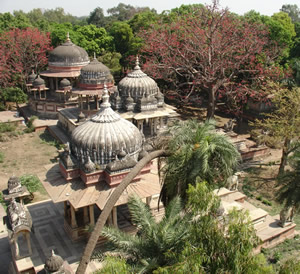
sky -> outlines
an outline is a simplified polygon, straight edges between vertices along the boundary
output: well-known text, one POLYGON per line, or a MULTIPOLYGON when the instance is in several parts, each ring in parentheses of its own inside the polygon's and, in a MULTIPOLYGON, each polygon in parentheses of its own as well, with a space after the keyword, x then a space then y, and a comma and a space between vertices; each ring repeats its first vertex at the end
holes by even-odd
MULTIPOLYGON (((61 7, 64 8, 65 12, 70 13, 75 16, 86 16, 97 7, 99 6, 105 11, 110 8, 117 6, 120 2, 134 6, 143 7, 147 6, 155 9, 160 13, 164 10, 169 10, 173 8, 178 7, 183 4, 194 4, 198 3, 207 4, 205 3, 211 4, 210 0, 187 1, 181 0, 145 0, 141 1, 135 0, 112 0, 108 1, 94 0, 86 0, 88 1, 80 0, 0 0, 0 13, 11 12, 11 13, 15 10, 22 10, 27 12, 35 8, 49 9, 53 9, 57 7, 61 7)), ((248 11, 253 10, 257 11, 265 15, 271 15, 279 11, 283 4, 297 4, 300 8, 300 4, 299 0, 246 0, 219 0, 221 7, 228 7, 230 11, 234 12, 241 15, 248 11)))

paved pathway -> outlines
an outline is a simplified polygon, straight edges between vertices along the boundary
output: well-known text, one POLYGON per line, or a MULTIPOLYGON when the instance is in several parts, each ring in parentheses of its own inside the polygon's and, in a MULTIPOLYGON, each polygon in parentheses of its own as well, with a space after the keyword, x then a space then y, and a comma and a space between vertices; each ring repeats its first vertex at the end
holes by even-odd
MULTIPOLYGON (((75 272, 86 243, 85 241, 74 243, 71 241, 65 232, 63 226, 63 204, 55 204, 50 200, 28 205, 28 208, 33 220, 34 229, 34 233, 31 233, 31 241, 33 252, 31 258, 36 269, 38 271, 42 270, 46 259, 51 253, 52 249, 64 259, 68 261, 73 271, 75 272)), ((0 229, 0 273, 7 273, 8 267, 11 260, 11 255, 5 225, 4 227, 1 222, 0 229)), ((89 265, 87 273, 92 273, 101 267, 101 263, 92 260, 89 265)), ((1 206, 0 214, 2 218, 5 214, 5 212, 1 206)))

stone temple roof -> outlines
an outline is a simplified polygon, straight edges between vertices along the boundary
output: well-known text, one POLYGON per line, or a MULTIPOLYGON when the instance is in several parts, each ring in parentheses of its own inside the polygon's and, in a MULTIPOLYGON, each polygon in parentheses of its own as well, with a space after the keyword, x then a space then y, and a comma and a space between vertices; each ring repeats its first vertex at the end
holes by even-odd
POLYGON ((120 97, 126 97, 130 94, 132 98, 133 98, 135 103, 144 96, 155 96, 158 94, 159 90, 157 83, 155 81, 142 71, 139 65, 139 60, 137 56, 136 64, 133 71, 132 71, 124 78, 119 82, 118 87, 120 97))
POLYGON ((48 64, 49 66, 58 67, 78 67, 87 65, 89 62, 89 58, 87 52, 82 48, 76 45, 70 40, 69 35, 67 35, 67 39, 66 42, 52 50, 49 54, 48 64))
POLYGON ((109 102, 109 97, 107 88, 105 86, 102 98, 103 100, 99 112, 90 119, 86 121, 73 130, 72 135, 71 147, 72 153, 83 166, 88 161, 88 157, 94 163, 103 166, 115 160, 117 156, 124 152, 132 157, 136 160, 141 149, 143 140, 142 136, 137 127, 130 122, 120 117, 120 115, 113 111, 109 102))
POLYGON ((102 63, 97 60, 96 56, 94 56, 94 59, 86 66, 81 69, 81 72, 79 86, 84 85, 95 85, 102 84, 103 86, 105 82, 107 84, 109 83, 113 83, 113 77, 110 72, 109 68, 102 63))
MULTIPOLYGON (((57 272, 58 271, 63 270, 63 264, 64 262, 61 256, 55 254, 53 250, 52 249, 51 256, 47 258, 45 264, 44 269, 49 273, 57 272)), ((62 272, 60 273, 65 273, 63 272, 62 272)))

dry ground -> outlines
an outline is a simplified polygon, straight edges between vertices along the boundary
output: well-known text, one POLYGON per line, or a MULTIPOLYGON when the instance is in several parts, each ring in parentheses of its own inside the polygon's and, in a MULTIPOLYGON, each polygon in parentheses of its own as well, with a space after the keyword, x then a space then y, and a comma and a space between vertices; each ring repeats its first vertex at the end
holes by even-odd
MULTIPOLYGON (((36 175, 41 172, 45 171, 44 166, 57 160, 58 151, 56 146, 57 144, 47 131, 43 132, 26 133, 15 137, 12 137, 8 140, 4 142, 0 142, 0 151, 4 155, 4 159, 2 163, 0 163, 0 191, 7 188, 7 182, 10 176, 14 175, 19 176, 26 174, 31 174, 36 175)), ((43 190, 39 193, 35 193, 35 201, 40 200, 47 199, 48 197, 47 193, 43 190)))

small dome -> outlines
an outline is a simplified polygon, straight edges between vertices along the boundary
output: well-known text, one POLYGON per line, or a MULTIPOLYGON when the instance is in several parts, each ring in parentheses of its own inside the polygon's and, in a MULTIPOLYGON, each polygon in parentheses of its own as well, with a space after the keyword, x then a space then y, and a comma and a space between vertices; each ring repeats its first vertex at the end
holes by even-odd
POLYGON ((73 44, 69 37, 68 33, 66 42, 52 50, 49 54, 49 66, 60 67, 85 66, 89 63, 89 58, 87 52, 82 48, 73 44))
POLYGON ((62 269, 64 261, 63 260, 61 256, 55 254, 53 250, 51 256, 47 259, 45 263, 44 268, 46 271, 51 273, 56 272, 62 269))
POLYGON ((94 164, 105 165, 114 160, 116 156, 120 154, 121 151, 124 151, 136 160, 137 160, 143 141, 142 136, 137 127, 130 122, 120 117, 120 115, 113 111, 109 102, 109 96, 106 86, 102 97, 103 101, 100 107, 100 111, 89 120, 86 121, 73 130, 72 135, 72 151, 78 159, 85 159, 89 155, 94 164))
POLYGON ((33 82, 36 78, 37 75, 33 72, 35 71, 33 69, 32 72, 28 77, 28 83, 33 83, 33 82))
POLYGON ((152 95, 156 96, 159 90, 157 83, 143 72, 141 70, 139 66, 139 61, 137 56, 136 65, 132 72, 128 73, 128 75, 119 82, 118 87, 120 94, 121 97, 128 97, 128 94, 132 95, 131 96, 134 100, 136 102, 144 95, 152 95))
POLYGON ((104 83, 109 84, 113 84, 113 77, 110 72, 109 68, 102 63, 97 60, 96 56, 94 56, 94 60, 89 64, 81 69, 80 81, 79 86, 85 87, 83 86, 86 85, 98 85, 100 84, 104 85, 104 83))
POLYGON ((62 88, 64 88, 72 86, 71 85, 70 81, 67 79, 65 78, 61 80, 59 85, 61 89, 62 88))
POLYGON ((40 75, 38 75, 38 76, 33 82, 33 84, 32 82, 33 87, 39 87, 45 85, 45 81, 41 78, 40 79, 40 75))

